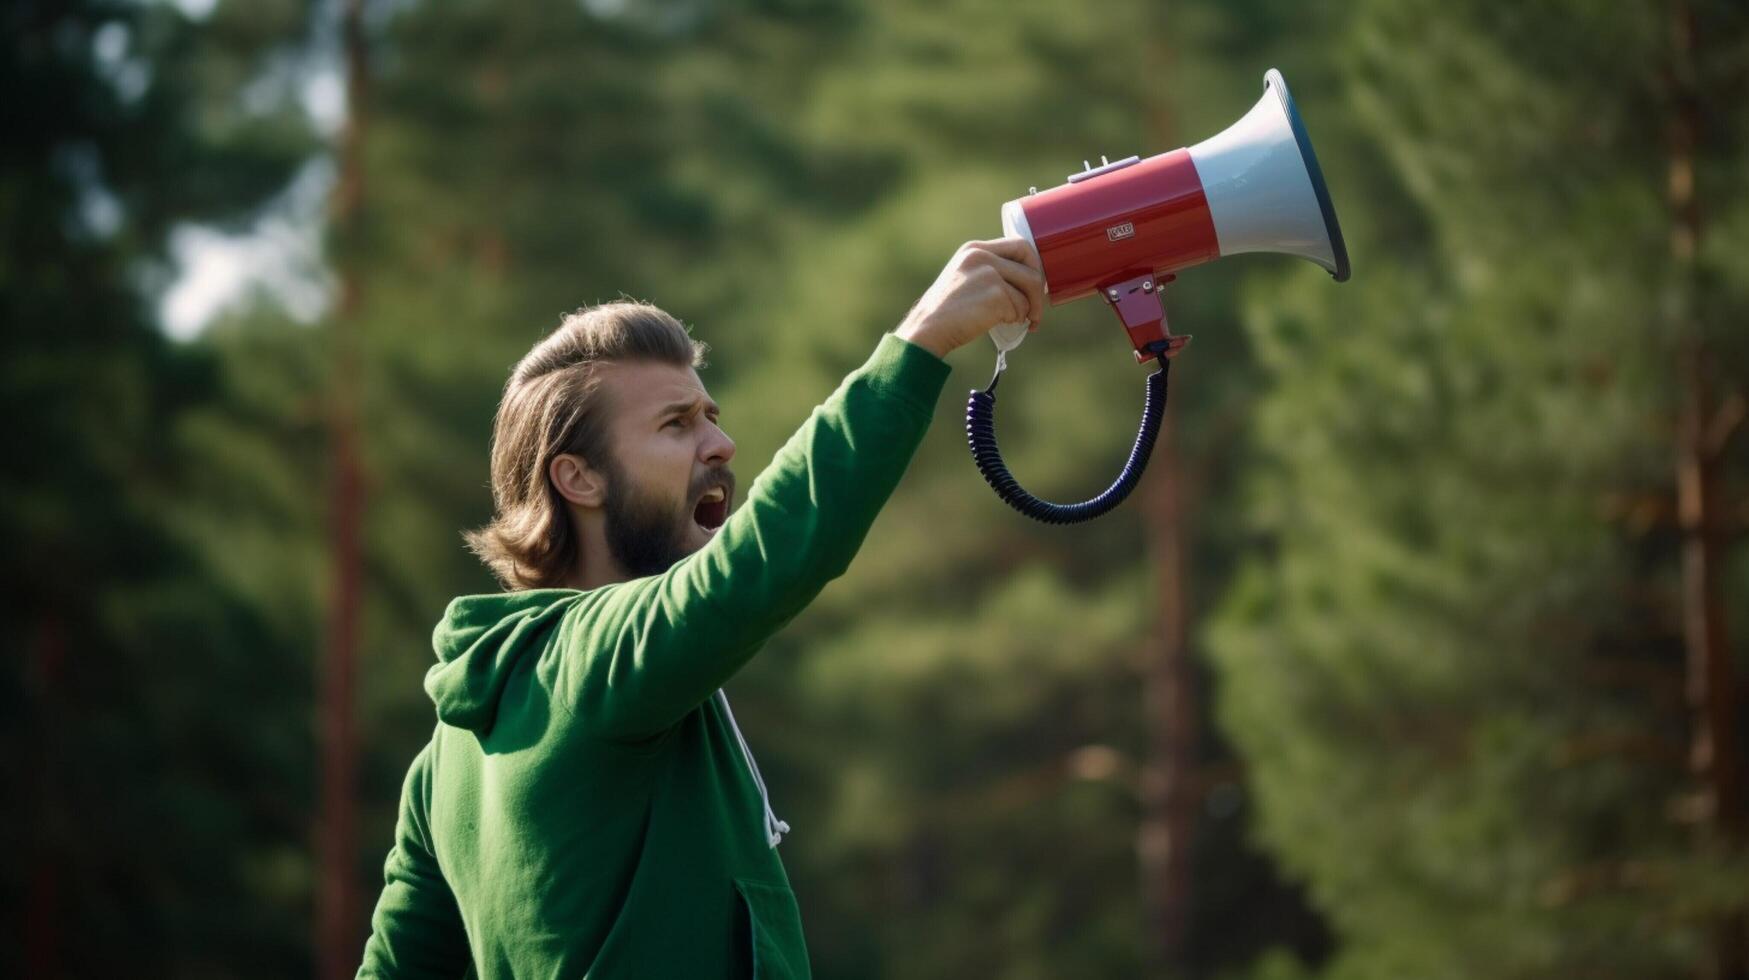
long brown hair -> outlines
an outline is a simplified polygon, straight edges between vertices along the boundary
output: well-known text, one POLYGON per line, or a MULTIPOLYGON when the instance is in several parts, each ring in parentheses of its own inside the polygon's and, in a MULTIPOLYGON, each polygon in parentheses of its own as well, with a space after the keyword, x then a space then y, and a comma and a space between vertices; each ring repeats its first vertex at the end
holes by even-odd
POLYGON ((539 343, 514 367, 495 416, 491 458, 491 479, 495 512, 488 525, 463 533, 467 544, 509 591, 560 586, 574 570, 578 552, 577 538, 564 501, 547 476, 551 461, 560 454, 576 454, 596 465, 607 465, 606 407, 600 403, 598 365, 609 362, 653 361, 695 367, 702 366, 706 345, 693 340, 678 319, 652 305, 635 301, 620 301, 583 308, 566 316, 555 331, 539 343))

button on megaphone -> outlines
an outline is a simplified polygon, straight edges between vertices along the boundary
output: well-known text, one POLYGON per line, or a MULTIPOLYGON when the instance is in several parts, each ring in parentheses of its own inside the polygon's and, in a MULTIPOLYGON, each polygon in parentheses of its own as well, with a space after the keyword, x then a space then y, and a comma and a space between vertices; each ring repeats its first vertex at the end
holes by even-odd
POLYGON ((1006 366, 1006 355, 1027 337, 1027 323, 998 325, 990 334, 999 351, 997 375, 986 390, 972 393, 967 409, 968 437, 977 466, 1000 497, 1025 514, 1050 523, 1074 523, 1102 515, 1123 500, 1133 488, 1148 460, 1164 409, 1169 361, 1190 339, 1170 333, 1160 294, 1177 271, 1230 255, 1248 252, 1275 252, 1303 257, 1325 268, 1338 282, 1349 279, 1350 265, 1338 221, 1307 133, 1280 72, 1267 71, 1263 96, 1247 114, 1223 132, 1196 145, 1142 159, 1134 156, 1071 174, 1063 185, 1007 202, 1001 210, 1005 234, 1030 240, 1041 259, 1049 301, 1055 306, 1097 293, 1117 314, 1140 361, 1157 360, 1160 369, 1149 377, 1142 427, 1122 474, 1104 493, 1081 503, 1064 505, 1041 500, 1022 489, 1003 464, 994 434, 995 386, 1006 366))

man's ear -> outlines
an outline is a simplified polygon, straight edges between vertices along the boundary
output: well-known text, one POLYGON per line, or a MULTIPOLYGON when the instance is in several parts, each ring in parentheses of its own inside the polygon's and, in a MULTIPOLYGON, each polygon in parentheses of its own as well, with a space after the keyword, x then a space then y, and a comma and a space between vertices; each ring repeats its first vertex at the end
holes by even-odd
POLYGON ((604 506, 608 488, 605 473, 590 466, 581 456, 566 453, 555 456, 549 466, 549 479, 562 497, 569 502, 582 507, 599 508, 604 506))

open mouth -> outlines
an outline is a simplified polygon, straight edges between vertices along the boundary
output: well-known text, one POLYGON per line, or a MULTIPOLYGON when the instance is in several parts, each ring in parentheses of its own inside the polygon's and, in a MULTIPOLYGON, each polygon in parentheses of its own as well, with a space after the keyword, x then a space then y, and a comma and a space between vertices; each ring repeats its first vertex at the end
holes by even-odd
POLYGON ((720 486, 706 491, 701 497, 693 512, 693 519, 701 528, 708 532, 713 532, 725 522, 729 506, 727 491, 720 486))

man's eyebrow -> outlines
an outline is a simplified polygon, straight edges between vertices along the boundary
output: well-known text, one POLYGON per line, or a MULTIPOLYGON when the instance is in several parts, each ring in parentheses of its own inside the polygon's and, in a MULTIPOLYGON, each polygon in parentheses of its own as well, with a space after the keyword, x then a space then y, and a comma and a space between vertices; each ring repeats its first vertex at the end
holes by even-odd
POLYGON ((706 398, 696 398, 689 400, 671 403, 663 407, 658 413, 658 417, 667 417, 672 415, 687 414, 696 410, 702 405, 705 411, 720 414, 720 407, 713 401, 706 398))

